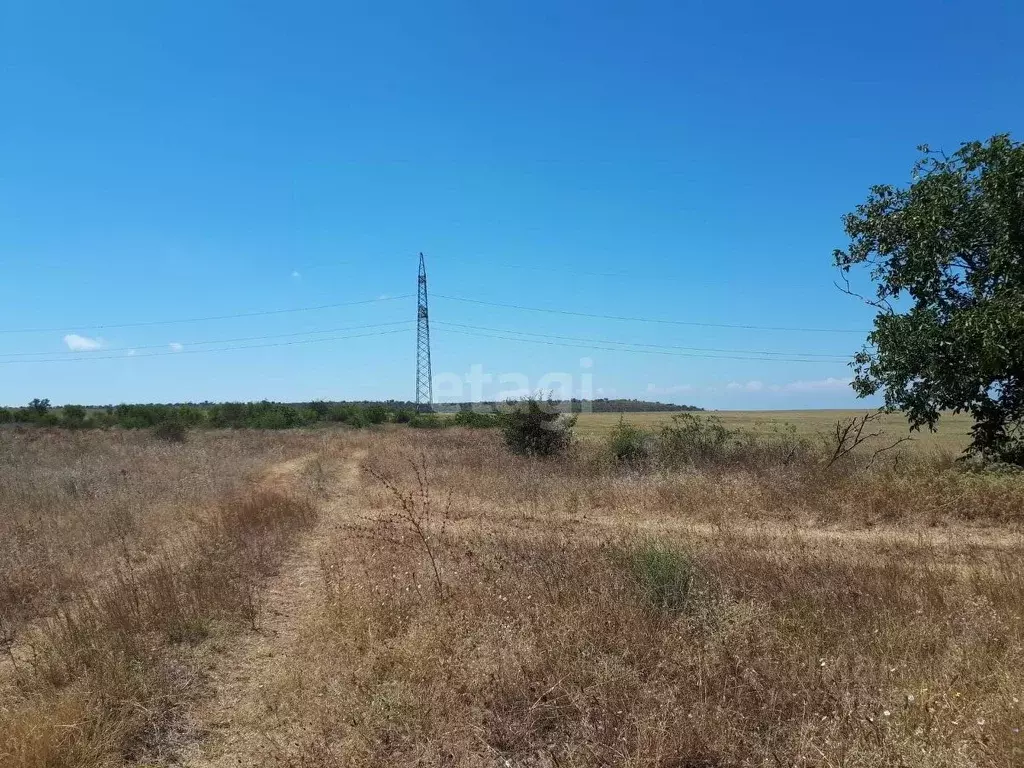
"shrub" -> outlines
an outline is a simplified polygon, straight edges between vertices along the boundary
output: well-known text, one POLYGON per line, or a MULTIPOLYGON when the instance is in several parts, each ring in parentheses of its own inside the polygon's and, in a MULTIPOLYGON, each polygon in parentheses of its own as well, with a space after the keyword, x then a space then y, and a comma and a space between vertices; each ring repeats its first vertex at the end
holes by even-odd
POLYGON ((106 408, 104 409, 94 409, 89 415, 87 419, 91 427, 98 428, 106 428, 118 426, 112 408, 106 408))
POLYGON ((203 408, 193 405, 183 405, 176 408, 172 408, 170 413, 167 418, 170 420, 176 420, 189 427, 200 426, 206 422, 207 418, 207 413, 203 408))
POLYGON ((339 405, 333 405, 325 413, 324 417, 326 421, 337 423, 349 423, 353 418, 356 412, 351 406, 339 405))
POLYGON ((322 400, 309 402, 309 409, 315 413, 318 420, 328 420, 332 408, 331 404, 322 400))
POLYGON ((347 419, 343 422, 352 428, 364 428, 368 426, 370 422, 368 421, 367 416, 363 410, 356 408, 352 408, 349 412, 347 419))
POLYGON ((363 416, 366 422, 373 425, 385 423, 388 419, 389 414, 388 409, 380 405, 373 405, 362 409, 363 416))
POLYGON ((249 417, 242 426, 246 426, 264 429, 285 429, 301 425, 301 417, 298 409, 288 405, 266 401, 262 401, 250 405, 249 417))
POLYGON ((414 428, 435 429, 440 428, 444 425, 436 413, 415 413, 409 422, 409 426, 414 428))
POLYGON ((499 426, 499 420, 497 414, 491 413, 485 413, 468 410, 463 410, 455 414, 452 418, 450 422, 453 426, 461 426, 471 428, 495 428, 499 426))
POLYGON ((120 404, 114 410, 114 415, 119 426, 129 429, 147 428, 156 426, 168 419, 168 407, 154 404, 120 404))
POLYGON ((622 417, 608 438, 608 449, 611 455, 617 462, 635 467, 642 466, 650 462, 651 454, 651 435, 646 431, 626 422, 622 417))
POLYGON ((627 553, 627 563, 632 575, 645 598, 655 610, 671 614, 691 612, 702 587, 700 569, 686 550, 656 543, 644 543, 627 553))
POLYGON ((65 405, 62 409, 62 425, 72 429, 82 428, 88 426, 87 421, 87 413, 84 407, 76 405, 65 405))
POLYGON ((677 465, 687 463, 705 463, 719 461, 726 457, 730 440, 736 438, 736 433, 726 428, 717 417, 709 416, 702 416, 691 413, 682 413, 672 417, 672 423, 662 428, 660 436, 660 453, 662 461, 668 465, 677 465))
POLYGON ((187 439, 187 427, 179 421, 169 420, 159 424, 152 429, 152 433, 154 437, 165 442, 178 443, 184 443, 187 439))
POLYGON ((408 409, 402 409, 395 412, 393 416, 393 422, 400 424, 409 424, 415 417, 415 412, 408 409))
POLYGON ((303 426, 310 426, 318 423, 322 420, 321 417, 316 410, 308 407, 297 408, 298 419, 298 423, 303 426))
POLYGON ((220 428, 231 427, 240 427, 244 425, 247 409, 247 405, 243 403, 233 402, 214 404, 209 410, 209 422, 211 426, 220 428))
POLYGON ((550 400, 546 402, 535 398, 526 398, 519 402, 509 401, 507 410, 500 415, 499 422, 506 446, 514 453, 522 455, 545 457, 566 453, 572 442, 572 430, 576 422, 576 416, 567 416, 558 412, 550 400))

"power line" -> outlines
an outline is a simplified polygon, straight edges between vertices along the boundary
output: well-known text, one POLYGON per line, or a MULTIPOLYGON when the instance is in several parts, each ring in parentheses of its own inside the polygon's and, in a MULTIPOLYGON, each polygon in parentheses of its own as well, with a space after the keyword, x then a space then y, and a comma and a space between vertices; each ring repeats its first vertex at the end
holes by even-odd
MULTIPOLYGON (((625 278, 660 279, 655 276, 646 276, 637 274, 633 272, 602 272, 578 269, 570 265, 562 267, 546 265, 541 266, 495 261, 483 256, 475 257, 446 257, 435 261, 434 266, 457 266, 461 265, 499 267, 505 269, 516 269, 566 274, 572 276, 590 276, 620 279, 625 278)), ((296 268, 300 273, 304 270, 311 271, 321 269, 331 269, 340 266, 364 263, 356 261, 333 261, 328 262, 300 264, 296 268)))
POLYGON ((783 352, 759 350, 712 348, 654 344, 637 342, 625 342, 613 340, 575 337, 530 332, 439 321, 434 321, 435 325, 456 327, 482 331, 488 331, 566 340, 662 349, 720 353, 762 355, 769 359, 776 356, 786 357, 821 358, 825 361, 838 362, 847 362, 849 358, 841 355, 824 353, 800 352, 783 352))
MULTIPOLYGON (((711 359, 771 360, 794 362, 846 362, 846 358, 836 355, 813 353, 708 348, 665 345, 538 333, 440 321, 435 321, 434 325, 485 332, 466 335, 522 341, 533 341, 518 336, 529 336, 547 339, 595 344, 600 346, 564 345, 590 349, 603 349, 611 351, 642 352, 656 350, 676 350, 694 352, 726 353, 725 355, 677 354, 681 356, 711 359), (515 334, 515 336, 493 335, 489 331, 498 334, 515 334), (640 347, 645 349, 630 349, 630 347, 640 347)), ((142 357, 197 353, 223 350, 187 350, 139 355, 133 353, 141 349, 164 349, 168 344, 157 344, 106 349, 105 352, 132 352, 125 355, 93 355, 81 352, 68 353, 63 357, 34 360, 30 359, 0 360, 0 364, 26 362, 83 362, 89 360, 126 359, 142 357)), ((312 331, 211 340, 184 342, 183 346, 187 347, 269 340, 411 324, 411 319, 384 323, 350 326, 312 331)), ((53 354, 49 352, 27 352, 23 353, 4 353, 1 357, 39 357, 53 354)), ((300 340, 292 343, 310 343, 348 338, 357 338, 361 335, 300 340)), ((266 344, 231 347, 226 349, 247 349, 284 345, 266 344)))
POLYGON ((869 331, 853 329, 840 329, 797 327, 785 327, 686 321, 671 320, 599 314, 494 302, 439 294, 434 293, 435 298, 495 307, 589 318, 671 325, 737 329, 794 332, 843 333, 865 334, 869 331))
POLYGON ((704 359, 718 359, 804 363, 840 362, 817 359, 801 358, 771 358, 744 356, 712 355, 690 353, 653 349, 632 349, 624 347, 613 347, 596 344, 578 344, 493 334, 458 330, 447 328, 441 328, 442 333, 455 333, 463 335, 506 340, 538 344, 593 350, 600 350, 671 356, 704 359))
MULTIPOLYGON (((694 282, 693 277, 676 274, 665 275, 638 271, 634 269, 618 271, 598 271, 577 267, 570 263, 564 265, 554 264, 535 265, 494 260, 485 255, 476 255, 469 257, 444 257, 433 261, 435 271, 440 267, 452 266, 457 267, 464 266, 522 270, 566 275, 570 277, 590 277, 664 283, 666 279, 684 281, 693 284, 708 286, 713 285, 730 286, 731 282, 727 279, 713 280, 705 278, 694 282)), ((299 264, 296 268, 299 272, 326 269, 363 263, 355 260, 299 264)), ((666 261, 660 259, 658 264, 645 264, 649 268, 662 268, 666 261)), ((622 261, 632 262, 633 254, 618 257, 622 261)))
POLYGON ((373 299, 305 307, 257 311, 211 316, 164 320, 92 325, 83 325, 43 328, 28 328, 0 329, 1 334, 57 332, 79 330, 101 330, 191 323, 294 313, 314 311, 375 303, 409 298, 413 294, 403 294, 392 296, 383 296, 373 299))
POLYGON ((408 328, 362 334, 298 340, 293 341, 241 346, 231 346, 218 349, 210 349, 192 350, 186 349, 174 351, 148 353, 139 355, 111 355, 80 357, 69 357, 45 359, 19 360, 8 360, 0 361, 0 365, 5 365, 31 363, 78 363, 112 359, 121 360, 132 360, 151 357, 214 353, 240 350, 290 346, 296 345, 389 335, 408 332, 408 328))
POLYGON ((541 266, 492 261, 485 257, 477 258, 466 258, 460 259, 451 257, 441 260, 442 265, 454 263, 459 264, 467 264, 475 266, 484 265, 491 267, 499 267, 505 269, 516 269, 549 273, 566 274, 572 276, 586 276, 619 279, 663 279, 653 275, 644 275, 633 272, 601 272, 575 268, 570 265, 565 267, 545 265, 541 266))
MULTIPOLYGON (((239 337, 227 339, 181 342, 183 346, 194 346, 216 344, 230 344, 242 342, 284 338, 366 329, 408 324, 414 322, 410 320, 403 320, 385 323, 367 324, 311 331, 244 337, 239 337)), ((162 349, 168 347, 167 342, 162 344, 140 345, 102 349, 106 352, 131 352, 142 349, 162 349)), ((38 357, 56 354, 51 351, 40 352, 2 353, 0 357, 6 358, 27 357, 38 357)), ((65 353, 68 358, 75 357, 97 359, 89 355, 89 351, 77 351, 65 353)))

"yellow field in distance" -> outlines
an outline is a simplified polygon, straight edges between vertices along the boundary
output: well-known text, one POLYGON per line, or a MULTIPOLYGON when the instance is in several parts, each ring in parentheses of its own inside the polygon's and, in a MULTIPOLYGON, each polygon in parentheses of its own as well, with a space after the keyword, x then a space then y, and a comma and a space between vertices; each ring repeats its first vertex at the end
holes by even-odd
MULTIPOLYGON (((721 420, 727 428, 758 432, 776 432, 793 428, 798 435, 811 437, 820 433, 833 430, 837 420, 843 420, 862 415, 871 409, 855 410, 822 409, 818 410, 712 411, 698 412, 698 415, 713 416, 721 420)), ((917 447, 943 449, 958 452, 967 446, 970 439, 971 417, 966 414, 943 414, 935 434, 924 429, 916 433, 909 433, 905 416, 897 413, 883 415, 880 427, 883 432, 881 440, 890 437, 894 440, 903 435, 911 434, 917 447)), ((656 429, 670 422, 675 412, 641 412, 637 413, 581 413, 577 423, 577 433, 584 437, 600 437, 608 434, 622 418, 628 423, 647 429, 656 429)))

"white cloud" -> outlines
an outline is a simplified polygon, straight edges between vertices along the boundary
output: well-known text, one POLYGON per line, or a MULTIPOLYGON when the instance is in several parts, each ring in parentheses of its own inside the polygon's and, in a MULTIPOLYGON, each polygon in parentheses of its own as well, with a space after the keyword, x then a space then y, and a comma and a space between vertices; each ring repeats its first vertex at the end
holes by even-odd
POLYGON ((127 354, 127 356, 133 356, 136 354, 136 350, 134 349, 130 349, 127 354))
POLYGON ((830 377, 825 379, 813 380, 800 380, 789 382, 777 388, 777 391, 788 392, 840 391, 849 389, 851 383, 851 379, 830 377))
POLYGON ((290 276, 294 279, 301 279, 301 273, 297 271, 293 271, 290 276))
POLYGON ((102 348, 104 342, 100 339, 95 339, 75 334, 68 334, 63 337, 63 341, 70 350, 75 351, 93 351, 102 348))
POLYGON ((172 342, 168 345, 173 352, 179 352, 183 350, 183 344, 176 342, 172 342))
POLYGON ((378 296, 376 300, 386 300, 391 298, 390 294, 385 293, 378 296))
POLYGON ((734 381, 730 382, 726 385, 726 389, 730 391, 759 392, 764 390, 765 386, 761 381, 755 380, 744 382, 738 382, 734 381))
POLYGON ((773 384, 767 385, 757 379, 744 382, 732 381, 725 385, 725 389, 730 392, 744 392, 749 393, 768 392, 778 394, 822 392, 842 392, 850 387, 851 379, 830 377, 825 379, 811 380, 798 380, 780 384, 773 384))

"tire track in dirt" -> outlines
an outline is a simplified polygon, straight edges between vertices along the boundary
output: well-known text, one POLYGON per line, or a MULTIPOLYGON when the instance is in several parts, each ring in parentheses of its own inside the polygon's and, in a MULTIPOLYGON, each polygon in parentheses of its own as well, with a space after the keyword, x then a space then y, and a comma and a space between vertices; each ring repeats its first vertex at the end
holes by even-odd
MULTIPOLYGON (((18 625, 8 626, 0 622, 0 701, 16 699, 19 677, 33 666, 34 647, 55 615, 55 608, 47 613, 35 616, 18 625)), ((255 480, 256 487, 262 490, 287 494, 294 489, 296 479, 317 454, 311 453, 275 464, 264 470, 255 480)), ((205 508, 188 512, 188 516, 174 536, 169 535, 160 545, 160 552, 176 561, 184 559, 190 546, 190 536, 194 533, 198 523, 207 520, 214 512, 214 501, 205 508)), ((110 570, 123 565, 123 560, 97 566, 95 573, 86 580, 102 585, 110 570)), ((142 574, 156 556, 147 552, 142 559, 136 559, 136 554, 132 553, 132 565, 142 574)), ((80 594, 61 604, 61 608, 68 609, 83 598, 80 594)))
MULTIPOLYGON (((301 630, 323 605, 321 553, 333 540, 331 533, 353 516, 353 491, 359 475, 359 463, 366 451, 359 451, 347 456, 335 474, 331 498, 321 504, 317 524, 301 537, 282 563, 278 573, 265 587, 263 595, 264 613, 258 630, 227 638, 228 647, 211 654, 206 684, 211 693, 192 716, 203 738, 183 751, 178 764, 192 768, 219 768, 262 765, 273 738, 272 717, 265 695, 301 641, 301 630)), ((272 466, 262 477, 260 486, 285 492, 299 483, 299 476, 313 455, 272 466)))

